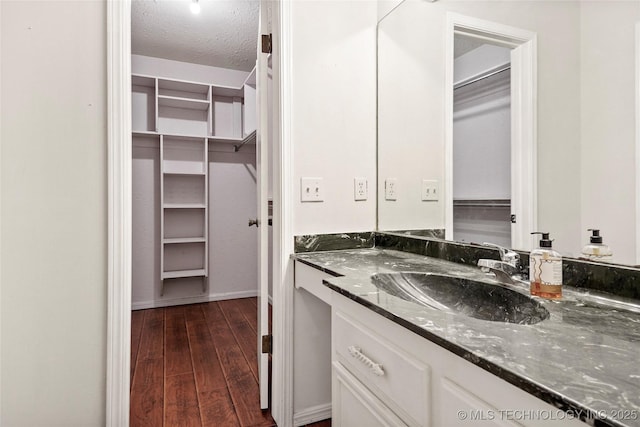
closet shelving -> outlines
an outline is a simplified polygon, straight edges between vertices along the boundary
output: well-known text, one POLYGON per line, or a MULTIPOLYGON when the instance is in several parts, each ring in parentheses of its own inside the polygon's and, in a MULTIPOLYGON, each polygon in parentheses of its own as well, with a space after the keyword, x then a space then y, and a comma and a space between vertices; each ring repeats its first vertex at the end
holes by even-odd
POLYGON ((161 175, 160 179, 161 195, 161 234, 162 238, 161 263, 162 295, 164 291, 164 280, 192 277, 203 277, 203 293, 206 289, 206 280, 208 276, 208 205, 207 201, 208 187, 208 138, 182 137, 160 135, 160 153, 161 175))
MULTIPOLYGON (((202 292, 206 291, 209 274, 208 267, 209 238, 208 173, 208 160, 209 146, 213 144, 232 144, 237 151, 247 144, 255 144, 256 131, 247 127, 243 120, 245 114, 256 114, 252 111, 245 111, 244 98, 252 89, 245 86, 238 88, 137 74, 132 74, 132 137, 154 137, 159 145, 160 157, 160 258, 161 296, 167 280, 202 277, 202 292)), ((249 108, 255 108, 249 98, 249 108)))
POLYGON ((134 135, 164 135, 200 137, 207 137, 210 142, 238 145, 255 142, 255 130, 248 131, 243 126, 243 100, 247 89, 243 87, 239 88, 155 77, 146 75, 132 74, 132 98, 133 110, 139 113, 134 115, 132 126, 134 135))

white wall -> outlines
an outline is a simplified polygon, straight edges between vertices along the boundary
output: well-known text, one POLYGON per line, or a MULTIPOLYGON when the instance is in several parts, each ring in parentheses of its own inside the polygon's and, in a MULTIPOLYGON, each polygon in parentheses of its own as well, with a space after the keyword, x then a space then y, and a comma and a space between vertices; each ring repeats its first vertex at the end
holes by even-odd
POLYGON ((583 2, 581 8, 581 85, 582 89, 581 144, 581 239, 584 245, 588 241, 586 228, 600 228, 605 241, 613 249, 615 261, 636 264, 635 234, 636 230, 635 209, 637 190, 635 184, 636 167, 635 162, 635 118, 639 113, 635 106, 635 51, 634 34, 636 22, 640 22, 640 2, 613 1, 609 2, 583 2))
POLYGON ((1 221, 2 271, 1 275, 2 297, 0 312, 2 329, 1 380, 2 413, 0 423, 4 426, 103 426, 105 422, 106 326, 107 293, 106 288, 107 185, 106 180, 106 8, 104 2, 30 1, 1 1, 1 39, 2 161, 1 165, 2 201, 1 221))
POLYGON ((293 169, 294 183, 293 234, 322 233, 373 230, 376 224, 375 182, 376 178, 376 61, 375 28, 377 16, 377 3, 373 1, 312 1, 294 2, 292 6, 292 117, 293 169), (300 203, 300 177, 322 177, 324 185, 324 202, 300 203), (368 178, 369 197, 367 201, 354 201, 354 177, 368 178))

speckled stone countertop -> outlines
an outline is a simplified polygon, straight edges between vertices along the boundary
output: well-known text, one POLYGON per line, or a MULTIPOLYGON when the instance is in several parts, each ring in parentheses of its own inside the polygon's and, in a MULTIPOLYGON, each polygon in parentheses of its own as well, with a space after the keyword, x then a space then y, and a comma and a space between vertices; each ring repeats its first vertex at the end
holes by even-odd
POLYGON ((505 286, 528 295, 527 286, 505 285, 474 267, 405 252, 376 248, 302 253, 293 254, 294 259, 337 277, 324 281, 328 287, 405 327, 556 407, 571 412, 589 424, 597 426, 640 426, 640 311, 634 311, 638 302, 564 286, 562 301, 538 300, 551 313, 549 318, 532 326, 483 320, 429 308, 397 297, 376 287, 369 278, 376 273, 403 272, 428 272, 472 279, 505 286))

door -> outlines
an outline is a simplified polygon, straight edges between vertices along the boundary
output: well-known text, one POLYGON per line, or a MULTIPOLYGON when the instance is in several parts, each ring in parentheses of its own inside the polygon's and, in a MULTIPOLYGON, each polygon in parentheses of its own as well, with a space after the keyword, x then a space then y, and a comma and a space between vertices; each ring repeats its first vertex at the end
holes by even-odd
POLYGON ((270 134, 268 84, 268 60, 270 47, 265 46, 271 43, 262 36, 270 34, 268 14, 268 0, 260 0, 259 32, 258 36, 256 89, 258 120, 256 140, 256 168, 258 227, 258 324, 258 360, 260 399, 260 405, 262 409, 268 408, 269 385, 268 365, 271 339, 268 328, 269 323, 268 314, 268 281, 269 239, 268 216, 269 138, 270 134))

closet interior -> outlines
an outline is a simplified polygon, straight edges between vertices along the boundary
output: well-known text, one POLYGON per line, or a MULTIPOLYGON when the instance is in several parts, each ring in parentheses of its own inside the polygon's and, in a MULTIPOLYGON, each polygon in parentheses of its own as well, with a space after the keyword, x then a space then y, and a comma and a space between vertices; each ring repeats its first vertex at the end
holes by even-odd
POLYGON ((133 214, 133 256, 132 305, 134 309, 252 296, 256 295, 256 230, 247 228, 247 219, 256 217, 255 158, 256 120, 256 94, 255 71, 245 72, 138 55, 133 55, 132 68, 133 214))

